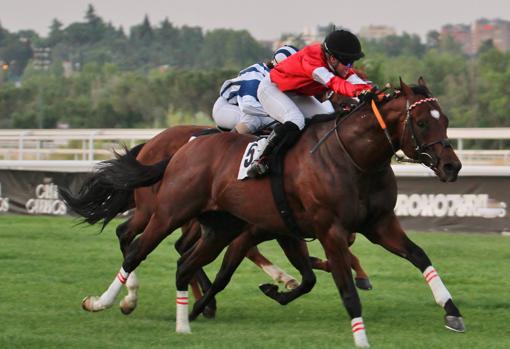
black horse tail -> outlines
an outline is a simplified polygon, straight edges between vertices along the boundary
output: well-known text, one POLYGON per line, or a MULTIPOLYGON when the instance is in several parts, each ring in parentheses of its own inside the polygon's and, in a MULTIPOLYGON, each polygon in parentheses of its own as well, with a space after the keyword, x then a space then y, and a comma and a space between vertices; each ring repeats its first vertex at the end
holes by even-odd
POLYGON ((60 195, 72 211, 83 217, 83 222, 92 225, 103 220, 101 232, 108 223, 119 214, 134 207, 133 193, 134 189, 145 186, 150 186, 160 181, 163 176, 166 166, 170 160, 169 158, 152 165, 143 165, 137 161, 136 157, 145 144, 140 144, 129 150, 123 155, 116 154, 115 159, 100 162, 95 173, 84 182, 77 194, 72 194, 69 190, 59 189, 60 195))

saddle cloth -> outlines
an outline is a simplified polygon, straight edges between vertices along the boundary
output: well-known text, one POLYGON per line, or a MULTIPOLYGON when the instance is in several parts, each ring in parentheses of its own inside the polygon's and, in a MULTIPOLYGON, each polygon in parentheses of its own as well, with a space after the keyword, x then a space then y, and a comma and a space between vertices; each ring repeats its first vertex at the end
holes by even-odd
POLYGON ((247 173, 248 169, 254 160, 258 159, 267 145, 267 138, 261 138, 253 142, 248 143, 242 158, 241 161, 238 174, 238 180, 242 180, 247 178, 247 173))

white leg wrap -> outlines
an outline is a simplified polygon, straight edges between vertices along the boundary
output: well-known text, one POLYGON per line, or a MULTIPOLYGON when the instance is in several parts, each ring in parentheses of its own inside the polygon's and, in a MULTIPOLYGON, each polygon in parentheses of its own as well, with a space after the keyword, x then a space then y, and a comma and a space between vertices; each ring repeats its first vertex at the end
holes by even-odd
POLYGON ((429 285, 432 291, 436 303, 442 307, 444 307, 445 303, 452 298, 449 292, 443 283, 437 272, 433 266, 429 266, 423 273, 425 279, 429 285))
POLYGON ((113 281, 109 287, 100 297, 90 296, 85 298, 82 302, 82 306, 85 310, 94 312, 106 309, 111 307, 116 297, 120 291, 123 284, 125 284, 129 275, 122 267, 113 281))
POLYGON ((286 288, 291 289, 293 289, 299 286, 299 282, 293 277, 289 275, 284 271, 277 266, 272 264, 268 265, 262 265, 261 267, 275 282, 284 284, 286 288))
POLYGON ((176 333, 191 333, 191 330, 189 322, 188 307, 188 291, 177 291, 176 298, 176 333))
POLYGON ((128 295, 124 298, 128 301, 135 301, 136 303, 137 298, 137 294, 139 287, 139 281, 135 273, 133 271, 129 276, 126 283, 126 287, 128 291, 128 295))
POLYGON ((100 297, 97 305, 102 307, 103 309, 111 307, 122 287, 126 282, 129 276, 129 273, 125 272, 122 266, 117 275, 109 287, 100 297))
POLYGON ((353 318, 351 321, 351 326, 354 339, 354 340, 356 347, 365 348, 366 348, 370 347, 366 333, 365 328, 362 317, 356 317, 358 318, 353 318))
POLYGON ((128 293, 121 301, 119 305, 123 313, 128 314, 132 312, 136 308, 137 304, 139 284, 139 281, 134 271, 129 276, 125 285, 128 291, 128 293))

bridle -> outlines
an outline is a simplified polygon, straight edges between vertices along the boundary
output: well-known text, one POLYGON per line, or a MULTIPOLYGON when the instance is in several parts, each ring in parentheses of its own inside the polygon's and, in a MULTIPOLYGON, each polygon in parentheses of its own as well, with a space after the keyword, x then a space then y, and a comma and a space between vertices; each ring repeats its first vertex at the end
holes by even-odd
POLYGON ((424 144, 417 138, 413 121, 412 123, 413 116, 411 112, 416 106, 429 102, 438 102, 438 99, 433 97, 429 97, 418 100, 411 105, 408 99, 406 101, 406 117, 404 123, 404 128, 401 134, 400 147, 403 147, 405 136, 408 129, 410 130, 410 137, 413 143, 413 149, 418 155, 418 159, 411 159, 403 158, 394 152, 397 161, 404 162, 411 162, 420 163, 436 171, 439 160, 434 153, 429 152, 429 149, 436 144, 441 144, 445 148, 451 148, 452 146, 450 140, 446 138, 424 144))
MULTIPOLYGON (((413 149, 417 154, 418 159, 398 155, 397 150, 390 136, 383 118, 374 100, 371 100, 371 106, 374 114, 381 128, 384 132, 387 140, 392 150, 393 155, 397 162, 420 163, 436 172, 439 160, 435 154, 428 151, 434 144, 440 144, 445 148, 452 148, 451 144, 448 138, 444 138, 439 140, 424 144, 419 139, 416 134, 412 120, 413 120, 412 110, 423 103, 432 102, 438 102, 437 98, 432 97, 428 97, 419 100, 411 104, 406 98, 406 117, 403 123, 403 128, 399 145, 403 148, 406 133, 409 128, 411 133, 410 137, 413 143, 413 149)), ((362 172, 369 172, 367 170, 358 165, 347 150, 338 133, 338 129, 339 125, 363 106, 367 102, 362 102, 346 115, 342 118, 338 117, 334 120, 334 127, 327 132, 309 152, 314 153, 318 148, 334 131, 336 139, 340 147, 344 152, 356 168, 362 172)))

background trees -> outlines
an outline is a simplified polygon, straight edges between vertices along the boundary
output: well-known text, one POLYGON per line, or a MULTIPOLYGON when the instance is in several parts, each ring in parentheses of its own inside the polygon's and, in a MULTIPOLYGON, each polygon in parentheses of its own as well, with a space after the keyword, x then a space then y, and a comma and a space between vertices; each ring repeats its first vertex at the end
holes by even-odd
MULTIPOLYGON (((205 32, 199 27, 176 27, 168 18, 155 26, 147 16, 137 25, 125 32, 124 28, 116 28, 97 15, 92 5, 87 7, 83 22, 73 23, 65 27, 56 19, 52 20, 48 37, 41 37, 33 31, 27 30, 12 33, 0 26, 0 128, 18 127, 22 128, 55 127, 59 124, 67 124, 71 127, 162 127, 181 122, 206 122, 223 81, 236 75, 239 70, 258 61, 263 61, 271 57, 271 50, 258 42, 245 30, 218 29, 205 32)), ((467 57, 453 41, 445 40, 441 41, 437 32, 430 31, 425 44, 415 35, 406 34, 391 36, 379 41, 363 42, 366 58, 356 64, 376 83, 381 86, 388 82, 398 86, 399 76, 409 83, 416 83, 418 76, 423 76, 449 116, 453 126, 510 126, 510 119, 507 115, 510 105, 510 53, 500 53, 489 43, 483 46, 476 57, 467 57)), ((284 33, 294 39, 294 44, 302 47, 302 37, 284 33)))

